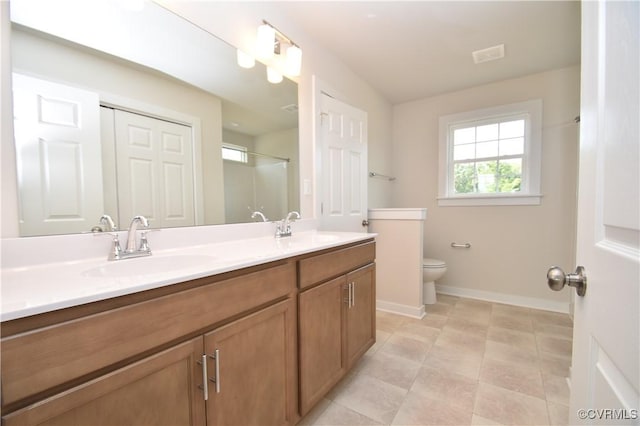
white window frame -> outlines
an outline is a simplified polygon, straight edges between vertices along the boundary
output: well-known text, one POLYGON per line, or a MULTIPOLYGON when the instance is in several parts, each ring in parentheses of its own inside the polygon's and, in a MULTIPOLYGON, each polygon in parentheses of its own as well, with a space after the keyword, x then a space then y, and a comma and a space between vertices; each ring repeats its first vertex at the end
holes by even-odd
POLYGON ((248 164, 248 151, 247 147, 222 142, 222 150, 226 149, 238 152, 241 154, 241 160, 237 160, 229 158, 225 158, 223 151, 222 156, 224 161, 230 161, 243 164, 248 164))
POLYGON ((443 116, 439 118, 439 183, 438 206, 476 206, 499 205, 537 205, 541 203, 542 194, 540 190, 542 127, 542 100, 538 99, 528 101, 443 116), (490 193, 456 194, 453 188, 453 146, 452 129, 461 127, 466 124, 470 126, 479 125, 483 122, 506 121, 512 119, 525 119, 525 132, 524 151, 522 169, 522 185, 520 191, 512 193, 490 193))

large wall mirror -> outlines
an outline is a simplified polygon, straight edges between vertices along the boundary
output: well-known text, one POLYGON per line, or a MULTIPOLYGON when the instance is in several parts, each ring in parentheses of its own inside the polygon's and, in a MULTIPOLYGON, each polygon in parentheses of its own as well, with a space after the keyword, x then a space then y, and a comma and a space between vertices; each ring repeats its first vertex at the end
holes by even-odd
POLYGON ((235 48, 155 3, 108 0, 83 1, 10 0, 14 107, 14 118, 21 236, 45 235, 88 232, 97 225, 102 214, 108 214, 124 229, 134 215, 146 215, 154 228, 250 222, 253 211, 260 211, 270 219, 280 219, 289 211, 299 209, 298 100, 297 84, 286 78, 278 85, 267 82, 265 67, 258 62, 252 70, 238 67, 235 48))

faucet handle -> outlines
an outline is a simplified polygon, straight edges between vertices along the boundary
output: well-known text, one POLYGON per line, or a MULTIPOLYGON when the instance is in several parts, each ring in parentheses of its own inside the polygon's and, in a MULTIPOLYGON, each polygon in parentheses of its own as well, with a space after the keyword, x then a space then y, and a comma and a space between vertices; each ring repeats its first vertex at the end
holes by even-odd
POLYGON ((94 237, 99 236, 110 236, 112 239, 112 243, 111 250, 108 256, 108 260, 118 260, 121 256, 122 250, 120 245, 119 238, 117 233, 109 232, 98 232, 93 234, 94 237))
POLYGON ((147 234, 150 232, 156 232, 162 230, 160 229, 148 229, 144 228, 146 229, 140 232, 140 240, 139 251, 149 252, 150 254, 151 250, 149 246, 147 238, 147 234))

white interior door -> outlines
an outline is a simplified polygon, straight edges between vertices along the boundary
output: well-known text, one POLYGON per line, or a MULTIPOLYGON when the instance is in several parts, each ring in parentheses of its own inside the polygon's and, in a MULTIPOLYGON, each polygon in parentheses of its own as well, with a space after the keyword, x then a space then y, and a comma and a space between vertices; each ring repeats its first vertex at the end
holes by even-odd
POLYGON ((127 221, 137 215, 142 215, 149 219, 153 227, 195 226, 193 154, 192 136, 190 127, 120 110, 115 110, 115 127, 119 215, 121 221, 127 221))
POLYGON ((323 196, 321 208, 322 222, 322 230, 362 232, 366 230, 361 223, 367 218, 367 113, 322 93, 321 102, 321 148, 322 192, 323 196))
POLYGON ((576 297, 571 393, 570 422, 594 424, 638 424, 640 377, 640 292, 640 206, 639 185, 640 181, 639 86, 639 30, 640 3, 635 1, 620 2, 582 2, 582 72, 577 263, 585 267, 588 284, 585 297, 576 297))
POLYGON ((103 212, 102 178, 99 109, 99 96, 95 93, 21 74, 13 73, 15 136, 20 207, 20 235, 25 236, 85 232, 98 222, 103 212))

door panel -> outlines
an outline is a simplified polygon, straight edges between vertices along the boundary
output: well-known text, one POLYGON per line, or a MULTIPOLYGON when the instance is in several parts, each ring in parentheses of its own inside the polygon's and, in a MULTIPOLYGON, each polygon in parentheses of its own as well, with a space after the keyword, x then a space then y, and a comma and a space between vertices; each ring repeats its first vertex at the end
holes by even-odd
POLYGON ((203 348, 202 337, 198 337, 140 361, 3 417, 3 425, 9 426, 16 425, 80 426, 91 425, 101 426, 118 425, 204 425, 204 400, 198 382, 192 379, 202 377, 201 368, 197 363, 201 358, 203 348))
POLYGON ((301 415, 306 414, 344 374, 346 370, 346 358, 344 350, 346 337, 343 326, 347 293, 345 276, 339 278, 305 291, 299 295, 299 346, 301 415))
POLYGON ((347 311, 347 355, 348 359, 347 368, 351 367, 375 342, 375 265, 370 265, 350 273, 347 277, 347 282, 353 284, 352 304, 347 311))
POLYGON ((296 401, 297 384, 295 357, 296 344, 295 337, 295 301, 290 299, 246 317, 205 335, 205 352, 209 356, 208 367, 209 377, 213 378, 209 383, 209 398, 207 402, 207 424, 212 425, 284 425, 293 423, 296 401), (216 377, 216 361, 218 365, 219 377, 216 377), (218 359, 211 358, 218 350, 218 359), (220 388, 217 393, 215 380, 220 388))
POLYGON ((638 350, 640 345, 640 196, 637 189, 640 179, 640 133, 638 127, 639 103, 640 2, 583 2, 582 7, 582 61, 580 170, 579 181, 577 263, 586 268, 587 288, 585 297, 576 297, 570 413, 572 422, 604 424, 637 423, 640 400, 640 362, 638 350), (580 412, 589 409, 602 411, 580 412))
POLYGON ((15 112, 15 136, 19 192, 21 196, 20 203, 20 235, 24 236, 84 232, 88 231, 96 224, 103 213, 101 148, 100 141, 99 101, 97 93, 14 73, 13 77, 15 112))
POLYGON ((331 230, 363 232, 362 222, 367 216, 367 113, 324 94, 322 94, 321 101, 321 153, 323 198, 322 203, 322 228, 331 230))
POLYGON ((117 180, 119 199, 119 216, 122 222, 139 214, 148 218, 154 227, 190 226, 195 225, 193 153, 191 128, 186 126, 115 109, 115 127, 117 170, 117 180))

